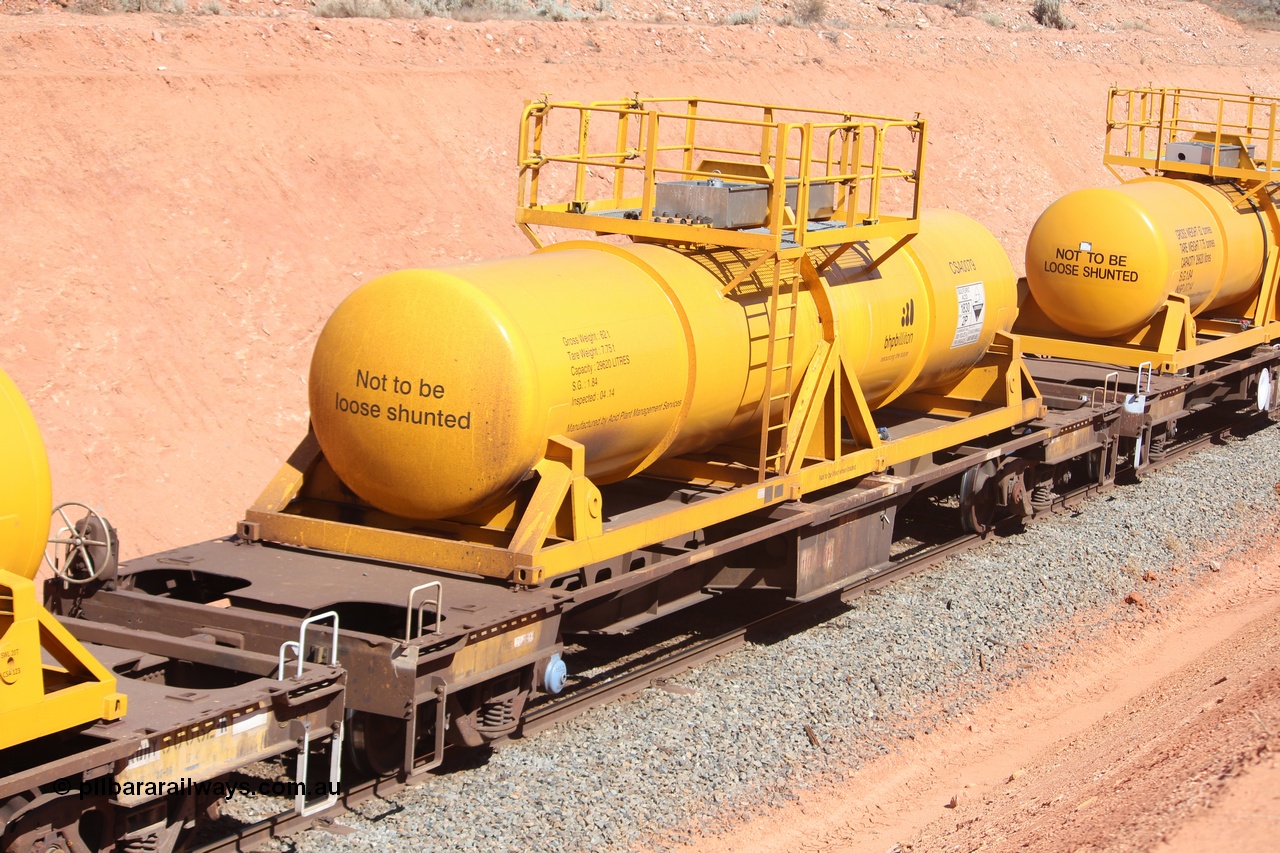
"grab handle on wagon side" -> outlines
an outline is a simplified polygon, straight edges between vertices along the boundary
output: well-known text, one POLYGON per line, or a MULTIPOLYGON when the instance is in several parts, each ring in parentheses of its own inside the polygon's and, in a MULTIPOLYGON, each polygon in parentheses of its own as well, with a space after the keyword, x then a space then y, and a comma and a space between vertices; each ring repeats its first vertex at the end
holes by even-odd
POLYGON ((1135 394, 1140 395, 1145 395, 1151 393, 1153 378, 1153 365, 1151 361, 1144 361, 1138 367, 1135 388, 1135 394), (1144 375, 1145 377, 1145 389, 1144 386, 1144 375))
POLYGON ((1097 408, 1100 401, 1104 406, 1108 401, 1108 396, 1110 393, 1111 399, 1115 399, 1118 395, 1119 391, 1120 376, 1118 371, 1111 371, 1105 375, 1103 386, 1094 388, 1090 397, 1090 409, 1097 408), (1101 390, 1101 399, 1099 402, 1098 395, 1101 390))
POLYGON ((300 624, 298 641, 287 641, 281 644, 279 652, 277 679, 284 680, 286 665, 286 653, 291 649, 295 652, 297 659, 297 667, 295 677, 300 677, 304 672, 306 639, 307 629, 314 623, 331 619, 333 623, 333 630, 331 646, 328 664, 335 667, 338 662, 337 658, 339 637, 339 617, 336 611, 330 610, 307 618, 300 624))
POLYGON ((429 604, 433 604, 435 609, 435 625, 432 633, 439 634, 440 630, 443 595, 442 584, 438 581, 434 581, 419 585, 410 590, 406 615, 404 643, 409 643, 414 636, 412 632, 414 608, 414 602, 418 593, 433 587, 436 591, 434 599, 429 599, 424 596, 417 606, 417 636, 422 637, 425 618, 424 608, 429 604))

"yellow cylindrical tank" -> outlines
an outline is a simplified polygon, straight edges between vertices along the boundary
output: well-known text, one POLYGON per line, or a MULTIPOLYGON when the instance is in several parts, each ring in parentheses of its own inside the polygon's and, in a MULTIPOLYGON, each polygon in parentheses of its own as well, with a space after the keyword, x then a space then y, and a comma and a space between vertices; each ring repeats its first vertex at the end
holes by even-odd
POLYGON ((3 486, 0 490, 0 569, 31 579, 38 571, 47 540, 52 499, 49 464, 43 442, 33 416, 20 391, 7 375, 0 369, 0 482, 3 486))
MULTIPOLYGON (((781 391, 782 372, 775 372, 772 392, 765 393, 768 292, 761 287, 741 286, 728 297, 720 296, 730 262, 746 263, 734 250, 681 251, 659 245, 571 242, 516 259, 393 273, 361 286, 338 307, 319 336, 311 366, 309 390, 313 427, 324 454, 339 477, 366 501, 398 516, 425 519, 452 518, 495 503, 528 477, 554 434, 584 444, 588 476, 599 484, 626 478, 662 457, 704 449, 759 429, 762 401, 781 391)), ((1009 260, 989 231, 962 215, 932 210, 924 215, 919 235, 868 274, 864 269, 889 247, 887 240, 852 248, 824 270, 846 362, 853 366, 870 405, 881 406, 908 391, 939 386, 964 374, 985 354, 997 330, 1009 330, 1016 314, 1016 290, 1009 260)), ((797 384, 822 335, 817 309, 807 288, 798 299, 793 382, 797 384)))
POLYGON ((1230 305, 1250 295, 1259 287, 1264 261, 1265 221, 1233 185, 1209 185, 1187 180, 1155 177, 1139 179, 1116 187, 1087 189, 1070 193, 1051 205, 1036 222, 1028 240, 1026 257, 1027 283, 1036 303, 1053 322, 1068 332, 1088 338, 1110 338, 1130 335, 1151 320, 1172 293, 1186 295, 1194 315, 1230 305))

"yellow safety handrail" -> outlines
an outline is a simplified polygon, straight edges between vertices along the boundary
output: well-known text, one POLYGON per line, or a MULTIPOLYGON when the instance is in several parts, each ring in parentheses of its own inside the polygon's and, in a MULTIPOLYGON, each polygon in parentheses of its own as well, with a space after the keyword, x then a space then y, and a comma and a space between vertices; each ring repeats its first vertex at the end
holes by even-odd
POLYGON ((521 122, 518 153, 519 177, 517 221, 532 235, 529 225, 543 225, 629 235, 641 239, 772 250, 840 244, 882 236, 905 237, 918 231, 925 142, 925 121, 824 109, 810 110, 758 103, 694 98, 653 98, 584 103, 541 100, 527 103, 521 122), (713 178, 770 188, 767 220, 762 227, 746 229, 714 228, 702 223, 665 221, 654 205, 657 185, 670 181, 699 181, 713 178), (830 185, 835 211, 821 222, 810 219, 811 190, 830 185))
POLYGON ((1156 174, 1169 172, 1235 181, 1250 187, 1274 181, 1280 169, 1280 147, 1277 143, 1277 132, 1280 128, 1280 98, 1180 88, 1113 88, 1109 90, 1104 162, 1115 173, 1117 166, 1131 166, 1156 174), (1193 143, 1201 145, 1209 162, 1181 161, 1170 155, 1170 144, 1193 143))

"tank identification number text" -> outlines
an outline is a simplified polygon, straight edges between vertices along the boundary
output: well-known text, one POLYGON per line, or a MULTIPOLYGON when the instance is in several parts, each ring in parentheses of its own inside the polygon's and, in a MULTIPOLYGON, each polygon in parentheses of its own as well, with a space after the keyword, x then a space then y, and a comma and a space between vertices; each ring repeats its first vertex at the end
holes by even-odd
POLYGON ((355 374, 355 391, 345 397, 342 391, 335 391, 335 407, 338 412, 377 420, 410 425, 469 430, 471 426, 471 412, 460 413, 446 412, 441 407, 434 411, 422 407, 421 400, 442 400, 446 395, 446 387, 418 377, 408 378, 378 374, 358 368, 355 374), (360 391, 375 392, 393 397, 390 402, 384 396, 374 403, 356 396, 360 391), (396 398, 407 398, 408 405, 396 398))
POLYGON ((957 286, 956 290, 957 300, 957 315, 956 328, 951 345, 952 349, 976 343, 980 339, 985 317, 985 289, 982 280, 957 286))
POLYGON ((608 383, 609 376, 605 372, 632 364, 630 355, 620 352, 610 331, 606 328, 560 336, 569 364, 571 398, 570 402, 573 407, 610 399, 616 396, 616 387, 608 383))
POLYGON ((1213 238, 1213 229, 1208 224, 1175 229, 1175 237, 1178 241, 1178 248, 1181 256, 1176 293, 1190 295, 1194 292, 1195 267, 1212 262, 1216 242, 1213 238))
POLYGON ((1109 281, 1128 282, 1136 282, 1140 279, 1138 272, 1128 268, 1128 256, 1061 247, 1056 249, 1054 259, 1044 261, 1044 271, 1048 273, 1109 281))

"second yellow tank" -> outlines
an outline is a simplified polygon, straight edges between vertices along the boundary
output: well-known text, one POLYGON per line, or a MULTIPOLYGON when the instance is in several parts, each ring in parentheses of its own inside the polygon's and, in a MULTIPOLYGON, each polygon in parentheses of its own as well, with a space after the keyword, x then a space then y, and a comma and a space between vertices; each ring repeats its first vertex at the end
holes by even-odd
POLYGON ((1067 332, 1089 338, 1112 338, 1130 335, 1151 320, 1173 293, 1186 296, 1193 314, 1220 309, 1252 296, 1260 284, 1265 255, 1266 223, 1255 207, 1234 184, 1211 185, 1183 179, 1143 178, 1113 188, 1093 188, 1070 193, 1048 207, 1033 227, 1026 249, 1027 282, 1031 293, 1047 317, 1067 332))

